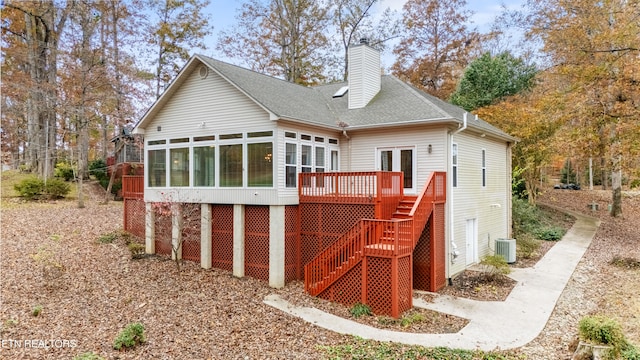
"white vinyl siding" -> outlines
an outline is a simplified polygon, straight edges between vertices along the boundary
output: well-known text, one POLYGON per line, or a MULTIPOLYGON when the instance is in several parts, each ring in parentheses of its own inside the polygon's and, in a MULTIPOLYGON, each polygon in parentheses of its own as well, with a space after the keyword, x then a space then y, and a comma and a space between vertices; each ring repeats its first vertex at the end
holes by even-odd
POLYGON ((469 219, 477 219, 477 254, 480 261, 484 256, 493 255, 495 238, 507 238, 509 231, 508 213, 510 205, 510 192, 509 181, 511 174, 507 159, 507 144, 503 141, 499 141, 477 135, 468 131, 464 131, 454 136, 453 142, 458 144, 458 186, 447 196, 448 200, 453 207, 453 216, 448 220, 451 222, 450 235, 461 253, 456 262, 450 265, 449 277, 465 269, 466 249, 466 226, 469 219), (485 187, 482 183, 483 170, 485 174, 485 187), (483 152, 485 160, 483 168, 482 163, 483 152))
POLYGON ((414 127, 407 127, 392 130, 379 130, 363 132, 349 132, 350 142, 343 139, 341 143, 341 153, 340 157, 341 171, 371 171, 375 169, 378 161, 377 149, 383 148, 410 147, 415 149, 413 154, 416 171, 414 188, 418 191, 422 188, 432 171, 447 171, 447 132, 445 128, 414 127), (432 148, 432 153, 427 152, 430 144, 432 148))

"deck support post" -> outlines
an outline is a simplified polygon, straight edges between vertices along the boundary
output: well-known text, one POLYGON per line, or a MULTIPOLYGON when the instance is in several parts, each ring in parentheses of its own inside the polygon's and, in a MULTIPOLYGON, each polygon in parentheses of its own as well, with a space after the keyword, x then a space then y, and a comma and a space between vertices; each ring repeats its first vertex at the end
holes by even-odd
POLYGON ((210 269, 212 266, 212 240, 211 209, 211 205, 203 203, 201 206, 201 234, 200 259, 201 267, 205 269, 210 269))
POLYGON ((391 260, 391 316, 397 319, 399 316, 399 291, 398 256, 392 256, 390 260, 391 260))
POLYGON ((233 275, 237 277, 245 277, 245 206, 241 204, 235 204, 233 208, 233 275))
POLYGON ((269 235, 269 286, 276 288, 282 288, 285 284, 285 205, 271 205, 269 217, 270 218, 269 235))
POLYGON ((145 205, 145 253, 150 254, 155 254, 155 213, 152 207, 152 203, 148 202, 145 205))
POLYGON ((183 238, 182 233, 182 228, 183 224, 182 217, 182 203, 171 203, 172 225, 172 247, 171 256, 172 260, 182 260, 182 242, 183 238))

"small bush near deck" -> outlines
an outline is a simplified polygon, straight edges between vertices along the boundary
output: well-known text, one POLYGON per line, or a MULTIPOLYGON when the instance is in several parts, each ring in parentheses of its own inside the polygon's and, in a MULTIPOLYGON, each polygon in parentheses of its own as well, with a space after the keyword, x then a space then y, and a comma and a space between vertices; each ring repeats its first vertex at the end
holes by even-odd
POLYGON ((145 245, 133 242, 132 242, 127 245, 133 259, 135 259, 139 258, 143 256, 145 252, 145 245))
POLYGON ((145 342, 144 331, 144 326, 140 323, 131 323, 124 328, 120 333, 114 342, 113 349, 119 350, 123 348, 132 348, 137 345, 145 342))
POLYGON ((372 314, 371 308, 368 305, 360 303, 356 303, 350 310, 350 312, 353 317, 358 318, 363 315, 371 316, 372 314))
POLYGON ((527 233, 523 233, 516 239, 517 251, 517 257, 524 259, 529 259, 535 257, 537 252, 540 247, 540 242, 531 235, 527 233))
POLYGON ((485 268, 485 277, 490 281, 495 280, 502 275, 509 274, 511 270, 505 258, 501 255, 489 255, 482 258, 481 263, 485 268))

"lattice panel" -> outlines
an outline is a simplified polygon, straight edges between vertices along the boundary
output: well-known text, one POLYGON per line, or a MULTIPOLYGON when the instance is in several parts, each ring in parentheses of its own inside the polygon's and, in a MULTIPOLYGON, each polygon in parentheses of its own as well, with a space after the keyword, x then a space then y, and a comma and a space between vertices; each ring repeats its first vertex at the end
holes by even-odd
POLYGON ((436 291, 442 288, 446 285, 445 263, 446 259, 445 225, 445 204, 436 204, 434 210, 434 240, 433 238, 434 249, 433 247, 435 263, 435 274, 431 291, 436 291))
POLYGON ((301 245, 301 262, 302 267, 318 255, 317 254, 336 241, 340 236, 348 231, 358 221, 364 218, 373 219, 375 216, 375 209, 373 205, 361 204, 325 204, 305 203, 299 205, 300 209, 301 245))
POLYGON ((155 217, 155 229, 154 236, 155 250, 156 254, 167 255, 171 255, 172 251, 171 241, 172 239, 172 220, 170 215, 162 215, 156 212, 155 217))
POLYGON ((233 214, 233 205, 212 205, 211 213, 212 247, 212 267, 229 271, 233 271, 233 223, 234 219, 233 214))
POLYGON ((182 247, 182 258, 188 260, 200 262, 201 230, 201 205, 192 203, 184 203, 181 208, 182 216, 182 236, 183 240, 182 247))
POLYGON ((268 206, 247 206, 245 208, 245 275, 253 277, 265 281, 269 281, 269 223, 270 219, 268 206))
POLYGON ((366 302, 371 308, 374 313, 380 315, 391 315, 392 308, 391 287, 392 286, 391 273, 392 269, 391 258, 371 257, 366 257, 367 277, 366 302))
POLYGON ((299 233, 298 210, 298 206, 286 206, 285 209, 285 282, 287 282, 302 278, 302 273, 298 259, 299 259, 299 233))
POLYGON ((131 234, 142 239, 146 238, 145 237, 145 228, 146 210, 145 203, 143 199, 124 199, 124 218, 125 230, 131 234))
POLYGON ((318 297, 345 305, 345 306, 350 307, 357 303, 362 302, 362 262, 355 266, 335 282, 331 286, 321 293, 318 297))
POLYGON ((399 304, 398 302, 399 315, 408 310, 412 307, 412 302, 413 290, 411 280, 411 273, 412 269, 410 256, 406 256, 398 259, 398 282, 399 280, 398 288, 399 304))
POLYGON ((418 290, 430 291, 431 285, 430 267, 431 229, 431 225, 433 221, 433 217, 431 216, 423 230, 415 248, 413 252, 413 287, 418 290))

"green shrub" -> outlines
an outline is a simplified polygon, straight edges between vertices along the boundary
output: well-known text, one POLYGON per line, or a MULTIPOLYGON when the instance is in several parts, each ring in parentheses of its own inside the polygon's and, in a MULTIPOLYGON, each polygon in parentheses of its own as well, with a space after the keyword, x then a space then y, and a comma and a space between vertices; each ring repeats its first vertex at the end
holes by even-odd
POLYGON ((99 242, 104 244, 108 243, 112 243, 118 238, 118 234, 116 232, 112 232, 110 233, 104 234, 99 237, 98 240, 99 242))
POLYGON ((508 274, 512 271, 511 270, 505 258, 501 255, 490 255, 482 258, 480 264, 484 266, 485 270, 484 273, 487 280, 490 281, 497 280, 500 276, 508 274))
POLYGON ((14 189, 19 193, 21 197, 28 199, 32 199, 40 195, 44 190, 44 181, 36 177, 29 177, 14 185, 14 189))
POLYGON ((65 162, 59 162, 61 163, 57 163, 55 168, 54 175, 56 177, 62 178, 66 181, 69 181, 75 178, 75 170, 73 166, 69 163, 65 162))
POLYGON ((357 303, 353 305, 353 306, 350 310, 351 315, 356 318, 358 318, 363 315, 371 316, 372 314, 371 308, 368 305, 360 303, 357 303))
POLYGON ((114 349, 119 350, 123 348, 132 348, 141 343, 145 343, 144 330, 144 326, 140 323, 131 323, 124 328, 119 334, 117 338, 115 339, 113 347, 114 349))
POLYGON ((88 167, 90 175, 92 175, 102 184, 103 179, 108 183, 107 165, 103 159, 97 159, 90 162, 88 167))
POLYGON ((84 353, 80 355, 75 356, 73 359, 74 360, 104 360, 104 358, 97 355, 92 352, 88 352, 90 353, 84 353))
POLYGON ((36 305, 32 310, 32 316, 36 317, 39 316, 42 311, 43 307, 40 305, 36 305))
POLYGON ((133 259, 137 259, 141 257, 142 257, 145 252, 145 245, 138 243, 134 242, 130 242, 127 246, 130 252, 133 259))
POLYGON ((425 318, 422 314, 416 313, 417 314, 412 314, 404 317, 401 319, 400 324, 403 327, 408 327, 415 323, 417 323, 425 320, 425 318))
POLYGON ((640 360, 640 351, 637 347, 630 344, 626 347, 626 348, 622 350, 621 355, 622 359, 627 360, 640 360))
POLYGON ((633 348, 627 341, 622 330, 622 328, 618 322, 610 318, 603 316, 586 316, 579 321, 579 334, 582 339, 589 342, 599 344, 608 345, 612 347, 612 349, 609 354, 611 358, 615 358, 623 352, 633 348))
POLYGON ((65 182, 58 179, 48 179, 44 185, 44 189, 43 193, 50 198, 62 198, 66 196, 72 190, 69 184, 65 182))
POLYGON ((538 239, 548 241, 556 241, 561 240, 565 233, 564 229, 557 227, 547 227, 543 228, 537 229, 534 232, 538 239))
POLYGON ((516 239, 517 253, 517 257, 524 259, 529 259, 534 257, 540 247, 540 241, 534 238, 533 235, 527 233, 523 233, 516 239))
POLYGON ((113 184, 112 185, 111 193, 115 195, 119 192, 118 191, 122 189, 122 181, 120 180, 115 180, 113 184))

